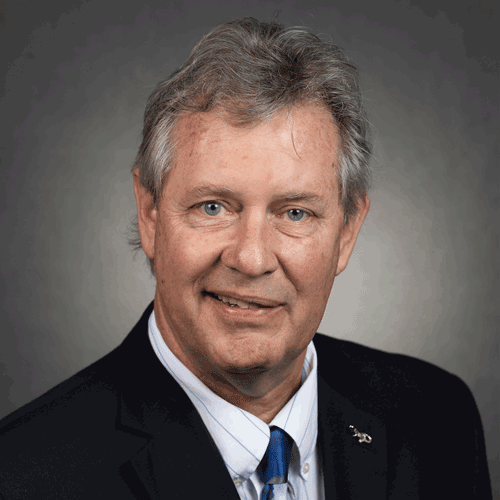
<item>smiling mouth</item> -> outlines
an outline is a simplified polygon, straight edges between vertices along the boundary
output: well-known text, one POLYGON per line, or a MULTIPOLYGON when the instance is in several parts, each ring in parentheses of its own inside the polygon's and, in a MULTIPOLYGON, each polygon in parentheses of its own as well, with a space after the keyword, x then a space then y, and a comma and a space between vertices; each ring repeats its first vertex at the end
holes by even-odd
POLYGON ((248 302, 236 299, 228 296, 220 295, 210 292, 204 291, 204 295, 211 297, 214 299, 219 301, 230 307, 240 308, 245 309, 271 309, 274 307, 272 306, 265 305, 254 302, 248 302))

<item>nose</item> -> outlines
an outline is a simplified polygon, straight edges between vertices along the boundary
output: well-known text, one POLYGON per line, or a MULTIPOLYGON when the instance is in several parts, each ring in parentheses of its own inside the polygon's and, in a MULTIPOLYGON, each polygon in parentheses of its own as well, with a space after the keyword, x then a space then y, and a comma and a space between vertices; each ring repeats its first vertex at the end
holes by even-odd
POLYGON ((271 273, 277 270, 279 263, 276 253, 276 240, 273 229, 265 213, 258 213, 256 209, 247 213, 242 213, 242 216, 236 227, 233 236, 221 255, 222 263, 229 268, 250 277, 256 277, 271 273))

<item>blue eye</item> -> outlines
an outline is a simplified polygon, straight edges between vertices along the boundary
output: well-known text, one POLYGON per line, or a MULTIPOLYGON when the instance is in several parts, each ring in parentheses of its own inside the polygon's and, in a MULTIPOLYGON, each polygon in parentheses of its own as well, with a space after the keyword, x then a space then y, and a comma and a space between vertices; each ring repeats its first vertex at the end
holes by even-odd
POLYGON ((307 215, 307 213, 302 210, 298 209, 292 209, 287 211, 288 218, 293 221, 301 221, 305 219, 307 215))
POLYGON ((219 203, 213 202, 207 202, 202 205, 203 209, 206 214, 211 216, 215 216, 219 214, 222 208, 222 207, 219 203))

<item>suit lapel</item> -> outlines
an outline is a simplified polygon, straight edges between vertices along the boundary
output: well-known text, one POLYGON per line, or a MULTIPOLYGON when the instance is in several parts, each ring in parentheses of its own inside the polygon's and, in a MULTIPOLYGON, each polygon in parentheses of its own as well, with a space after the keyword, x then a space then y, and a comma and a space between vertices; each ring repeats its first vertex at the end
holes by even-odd
MULTIPOLYGON (((326 500, 364 499, 369 498, 375 499, 386 498, 387 447, 385 423, 374 415, 356 407, 345 397, 332 389, 332 383, 324 378, 318 372, 318 399, 319 423, 318 438, 322 453, 325 493, 326 500), (372 439, 371 443, 360 443, 359 437, 353 436, 353 432, 348 429, 351 424, 359 431, 368 434, 372 439)), ((350 379, 347 371, 344 376, 336 379, 338 383, 345 385, 345 381, 350 379)))
POLYGON ((116 425, 118 431, 128 434, 129 447, 122 456, 127 457, 120 468, 120 474, 137 499, 166 499, 207 498, 214 493, 212 485, 216 485, 218 498, 238 500, 239 497, 218 450, 198 413, 186 394, 166 370, 157 358, 148 340, 147 323, 151 310, 151 306, 119 348, 121 352, 120 406, 116 425))
POLYGON ((213 442, 196 411, 190 411, 180 405, 176 411, 169 409, 165 421, 144 448, 140 449, 129 461, 143 487, 147 491, 150 498, 154 500, 166 499, 208 498, 216 492, 218 498, 239 499, 238 495, 221 457, 213 442))

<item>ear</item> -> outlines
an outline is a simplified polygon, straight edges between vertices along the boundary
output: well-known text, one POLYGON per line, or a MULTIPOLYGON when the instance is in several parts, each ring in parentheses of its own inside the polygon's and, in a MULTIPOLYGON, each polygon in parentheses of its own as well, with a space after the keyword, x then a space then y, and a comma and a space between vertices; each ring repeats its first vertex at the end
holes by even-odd
POLYGON ((347 225, 342 228, 341 232, 339 257, 337 265, 336 275, 338 275, 346 268, 361 227, 369 210, 370 204, 370 200, 366 194, 358 203, 358 210, 356 214, 351 217, 347 225))
POLYGON ((157 216, 157 210, 154 205, 153 195, 143 186, 139 178, 139 173, 138 169, 134 169, 133 172, 134 188, 134 192, 136 200, 138 220, 138 224, 142 248, 149 259, 154 259, 155 240, 157 216))

